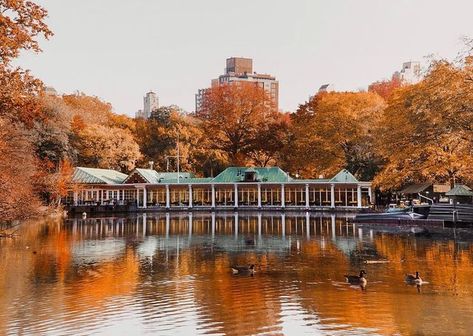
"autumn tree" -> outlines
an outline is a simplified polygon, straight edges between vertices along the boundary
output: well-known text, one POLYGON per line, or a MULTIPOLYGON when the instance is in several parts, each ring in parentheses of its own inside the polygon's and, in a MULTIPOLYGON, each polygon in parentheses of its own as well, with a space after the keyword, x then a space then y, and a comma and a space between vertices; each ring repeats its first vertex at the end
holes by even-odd
POLYGON ((113 114, 111 104, 103 101, 97 97, 89 96, 83 93, 76 93, 78 94, 63 95, 62 99, 64 103, 70 110, 71 116, 80 116, 84 123, 89 124, 95 124, 110 125, 110 121, 118 119, 113 114))
POLYGON ((0 221, 7 221, 24 218, 35 212, 39 202, 34 187, 34 179, 37 161, 32 144, 32 137, 29 131, 34 125, 42 120, 41 109, 38 98, 42 90, 42 83, 24 70, 12 65, 12 61, 19 56, 21 51, 28 50, 35 52, 41 51, 37 40, 41 37, 48 39, 52 34, 45 22, 48 11, 31 1, 19 0, 0 0, 0 154, 3 158, 0 167, 0 183, 2 187, 0 193, 0 221))
POLYGON ((383 115, 382 123, 378 133, 380 153, 386 158, 387 163, 383 170, 376 178, 376 183, 386 189, 397 188, 407 183, 431 181, 452 183, 461 181, 466 182, 472 181, 473 165, 473 155, 471 151, 473 139, 473 64, 471 59, 467 58, 464 65, 458 66, 446 61, 437 61, 432 64, 429 72, 423 81, 396 91, 383 115))
POLYGON ((35 194, 33 185, 34 177, 36 173, 36 164, 32 148, 31 143, 26 132, 15 125, 10 124, 7 120, 0 118, 0 154, 3 159, 0 162, 0 182, 2 187, 0 189, 0 218, 1 222, 9 222, 20 219, 24 219, 37 212, 39 201, 35 194))
POLYGON ((275 120, 271 122, 262 125, 262 127, 255 137, 253 142, 250 145, 248 152, 248 156, 254 165, 262 167, 278 165, 282 160, 281 156, 283 152, 282 149, 286 146, 288 146, 288 134, 290 118, 286 115, 279 113, 275 115, 275 120))
POLYGON ((372 149, 373 137, 372 132, 375 127, 384 107, 384 100, 376 94, 363 92, 331 92, 318 94, 310 101, 300 106, 298 110, 291 118, 290 138, 286 152, 286 161, 284 166, 290 171, 306 177, 313 177, 321 175, 332 175, 341 169, 346 168, 363 180, 373 178, 379 163, 373 148, 372 149))
POLYGON ((275 121, 277 113, 272 105, 270 98, 263 89, 251 83, 232 83, 211 88, 205 98, 202 111, 199 113, 199 117, 203 122, 202 126, 206 137, 208 138, 210 149, 218 150, 225 154, 232 165, 243 165, 248 161, 251 148, 260 132, 266 129, 267 125, 275 121))
POLYGON ((368 90, 369 92, 373 92, 378 94, 379 95, 385 100, 387 101, 392 95, 395 91, 397 89, 401 87, 402 83, 400 79, 395 77, 394 77, 390 80, 384 80, 375 82, 369 85, 368 90))
POLYGON ((134 140, 132 133, 128 130, 115 127, 110 127, 97 124, 93 124, 80 131, 79 136, 78 151, 79 149, 78 160, 78 164, 86 166, 110 169, 116 169, 124 172, 128 172, 134 169, 136 162, 140 159, 141 155, 138 144, 134 140))

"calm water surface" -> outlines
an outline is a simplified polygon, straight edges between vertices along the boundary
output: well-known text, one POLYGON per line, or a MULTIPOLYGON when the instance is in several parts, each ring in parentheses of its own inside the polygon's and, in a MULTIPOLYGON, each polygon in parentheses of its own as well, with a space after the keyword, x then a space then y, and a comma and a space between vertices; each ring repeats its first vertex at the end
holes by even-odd
POLYGON ((21 226, 18 238, 0 238, 0 334, 15 335, 89 335, 94 334, 117 335, 151 334, 158 335, 180 335, 211 334, 224 335, 271 334, 303 335, 473 335, 473 244, 469 242, 397 236, 361 228, 347 223, 344 217, 324 217, 313 214, 209 214, 151 214, 128 217, 69 219, 62 222, 42 222, 21 226), (344 273, 358 273, 361 268, 367 271, 368 284, 365 290, 344 283, 344 273), (419 289, 403 283, 404 274, 418 270, 428 283, 419 289), (231 274, 230 264, 257 264, 255 276, 231 274), (389 260, 388 263, 364 263, 365 260, 389 260))

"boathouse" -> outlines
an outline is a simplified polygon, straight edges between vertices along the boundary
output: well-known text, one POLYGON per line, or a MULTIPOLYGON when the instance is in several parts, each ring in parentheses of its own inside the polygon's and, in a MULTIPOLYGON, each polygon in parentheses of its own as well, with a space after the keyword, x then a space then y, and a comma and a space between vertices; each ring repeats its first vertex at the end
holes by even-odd
POLYGON ((239 209, 269 209, 273 210, 290 209, 321 210, 345 210, 365 208, 371 206, 371 182, 358 181, 350 172, 344 169, 330 179, 296 179, 277 167, 229 167, 214 178, 197 178, 191 173, 158 172, 154 170, 137 168, 127 175, 114 170, 78 167, 73 172, 71 188, 64 202, 72 209, 88 206, 103 209, 114 207, 125 208, 129 211, 188 210, 208 209, 212 210, 239 209))

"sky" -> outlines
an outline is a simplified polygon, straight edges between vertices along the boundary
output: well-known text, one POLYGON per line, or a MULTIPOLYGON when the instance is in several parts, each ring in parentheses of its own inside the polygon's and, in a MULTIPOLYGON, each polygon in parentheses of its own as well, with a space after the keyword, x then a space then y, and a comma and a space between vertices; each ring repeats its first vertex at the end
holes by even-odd
POLYGON ((452 59, 463 47, 462 36, 473 37, 471 18, 473 11, 473 1, 469 0, 256 0, 132 0, 36 0, 50 12, 47 22, 55 34, 49 41, 41 41, 43 52, 36 55, 25 51, 16 64, 29 69, 48 86, 52 86, 60 93, 71 93, 78 90, 112 103, 115 112, 132 116, 143 106, 143 95, 150 90, 157 92, 161 105, 177 104, 187 111, 194 111, 194 96, 198 89, 210 86, 210 80, 223 73, 226 58, 236 56, 253 58, 253 71, 275 75, 280 84, 280 108, 284 111, 294 111, 325 83, 332 83, 337 90, 357 90, 365 88, 374 81, 390 78, 393 72, 400 69, 403 62, 412 60, 427 64, 429 54, 452 59))

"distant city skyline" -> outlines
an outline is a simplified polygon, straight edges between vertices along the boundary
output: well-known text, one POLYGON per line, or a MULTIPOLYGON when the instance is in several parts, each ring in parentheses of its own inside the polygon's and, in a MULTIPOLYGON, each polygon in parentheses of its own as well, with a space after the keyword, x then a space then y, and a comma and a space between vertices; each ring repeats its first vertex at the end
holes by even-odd
POLYGON ((42 79, 47 86, 53 87, 60 93, 71 93, 77 90, 97 96, 113 105, 115 112, 133 116, 142 106, 143 94, 151 90, 158 92, 161 105, 177 104, 189 112, 194 110, 195 94, 200 88, 208 87, 208 81, 222 73, 222 60, 232 56, 253 58, 254 68, 273 75, 279 80, 279 106, 282 111, 293 111, 324 84, 332 83, 339 91, 365 89, 374 81, 388 79, 408 61, 420 61, 424 66, 426 62, 424 57, 431 54, 452 59, 463 47, 461 37, 473 35, 469 14, 473 9, 473 3, 466 0, 452 0, 447 7, 441 1, 413 0, 401 0, 394 2, 381 2, 377 0, 351 1, 335 0, 330 2, 306 0, 287 2, 263 0, 257 2, 244 0, 230 12, 225 1, 205 0, 198 2, 136 1, 132 2, 96 1, 67 2, 56 0, 38 0, 49 12, 48 23, 56 35, 40 44, 44 52, 38 55, 24 53, 17 63, 42 79), (246 17, 244 24, 236 24, 246 17))

